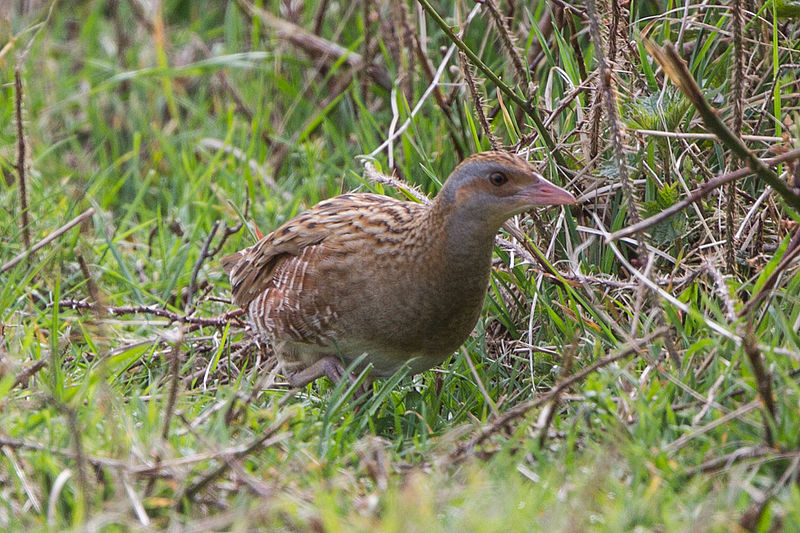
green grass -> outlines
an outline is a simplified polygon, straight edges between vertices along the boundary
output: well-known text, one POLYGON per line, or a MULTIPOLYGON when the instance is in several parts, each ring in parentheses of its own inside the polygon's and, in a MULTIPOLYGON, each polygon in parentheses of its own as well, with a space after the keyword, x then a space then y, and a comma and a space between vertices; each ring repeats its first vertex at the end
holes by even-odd
MULTIPOLYGON (((748 221, 737 241, 737 272, 718 282, 713 270, 724 272, 725 197, 715 193, 643 236, 655 254, 649 273, 661 292, 646 288, 623 263, 646 270, 631 243, 604 244, 602 234, 629 226, 634 207, 643 217, 657 213, 711 177, 736 167, 719 141, 636 134, 634 128, 705 132, 694 110, 637 42, 639 31, 660 43, 681 37, 691 72, 727 124, 732 123, 732 41, 710 27, 731 31, 729 13, 717 7, 703 12, 674 3, 631 5, 619 23, 633 46, 618 42, 614 82, 636 207, 623 197, 604 113, 593 136, 594 90, 575 95, 547 127, 574 172, 587 169, 568 186, 579 194, 601 190, 581 208, 544 210, 516 221, 526 238, 517 244, 568 278, 566 285, 500 247, 484 314, 463 349, 434 371, 376 382, 372 396, 354 402, 349 385, 321 381, 291 395, 237 321, 190 329, 148 312, 110 313, 55 305, 65 300, 162 309, 177 315, 211 319, 233 310, 218 258, 252 243, 254 223, 264 234, 320 200, 353 189, 402 194, 364 179, 358 155, 372 153, 389 135, 394 97, 399 128, 426 91, 430 79, 402 36, 401 9, 386 2, 366 22, 361 4, 329 3, 319 34, 375 61, 396 84, 394 94, 339 60, 322 64, 231 4, 165 0, 161 11, 98 1, 77 4, 37 5, 0 23, 2 35, 13 42, 1 53, 0 146, 0 265, 24 251, 17 159, 14 67, 21 69, 31 242, 35 243, 92 206, 93 217, 0 276, 0 530, 140 530, 144 529, 320 531, 666 531, 795 530, 800 528, 800 385, 800 274, 791 263, 751 316, 731 319, 776 270, 800 219, 774 195, 755 205, 765 186, 754 177, 740 181, 735 230, 748 221), (550 402, 555 385, 666 326, 680 366, 668 357, 663 336, 578 380, 550 402), (759 381, 740 340, 751 327, 775 396, 775 419, 768 417, 758 392, 759 381), (242 221, 249 226, 227 236, 218 255, 201 263, 190 305, 187 299, 204 242, 219 223, 211 249, 242 221), (492 424, 527 405, 531 408, 502 429, 492 424), (485 428, 495 428, 479 444, 469 446, 485 428), (598 139, 598 159, 592 162, 592 138, 598 139)), ((392 149, 395 172, 432 196, 461 155, 489 148, 454 54, 440 81, 447 114, 430 95, 392 149)), ((755 21, 746 15, 745 134, 771 136, 796 129, 797 87, 788 65, 800 63, 796 20, 772 22, 769 7, 755 21)), ((530 98, 543 119, 598 68, 582 15, 549 29, 536 27, 555 5, 518 3, 510 24, 526 65, 536 56, 530 98)), ((479 72, 475 72, 493 132, 503 144, 527 151, 553 181, 566 182, 530 118, 479 72)), ((522 98, 528 87, 514 83, 513 67, 485 8, 462 37, 467 46, 522 98)), ((260 6, 310 31, 317 21, 318 3, 306 2, 296 14, 266 0, 260 6)), ((422 49, 436 71, 450 42, 429 17, 422 49)), ((434 3, 447 23, 460 28, 473 3, 434 3)), ((408 2, 408 25, 419 36, 417 4, 408 2)), ((770 143, 748 142, 758 157, 769 157, 770 143)), ((389 154, 383 150, 374 160, 386 172, 389 154)))

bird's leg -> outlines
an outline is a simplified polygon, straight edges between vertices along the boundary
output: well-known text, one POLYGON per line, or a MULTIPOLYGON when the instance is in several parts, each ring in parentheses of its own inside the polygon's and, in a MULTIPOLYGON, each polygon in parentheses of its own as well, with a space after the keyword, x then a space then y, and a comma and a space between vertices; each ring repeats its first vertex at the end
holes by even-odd
POLYGON ((336 356, 331 355, 322 358, 300 371, 287 376, 290 385, 297 388, 302 387, 323 376, 327 376, 332 382, 337 383, 345 374, 345 370, 340 361, 336 356))
MULTIPOLYGON (((336 385, 346 374, 351 384, 356 382, 357 376, 351 374, 347 374, 345 369, 338 357, 331 355, 322 358, 300 371, 288 375, 287 378, 292 387, 300 388, 323 376, 327 376, 336 385)), ((354 398, 358 398, 368 393, 371 389, 371 385, 374 380, 367 376, 366 380, 354 391, 354 398)))

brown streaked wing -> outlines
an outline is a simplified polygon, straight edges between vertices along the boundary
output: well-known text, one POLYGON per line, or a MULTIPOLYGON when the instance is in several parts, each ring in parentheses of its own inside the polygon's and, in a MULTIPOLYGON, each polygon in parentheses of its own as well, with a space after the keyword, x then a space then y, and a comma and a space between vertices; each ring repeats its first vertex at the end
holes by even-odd
POLYGON ((248 312, 257 330, 262 336, 275 340, 291 340, 297 342, 320 345, 331 345, 338 335, 336 327, 337 312, 330 305, 317 298, 317 279, 313 274, 315 266, 324 250, 320 245, 306 246, 299 255, 281 255, 275 262, 269 287, 252 300, 248 307, 248 312))
MULTIPOLYGON (((221 259, 222 268, 230 275, 234 303, 246 309, 254 299, 275 285, 273 282, 274 272, 281 259, 293 256, 300 256, 307 247, 320 244, 324 239, 347 233, 347 226, 360 216, 390 206, 405 206, 409 204, 388 197, 372 194, 345 194, 322 202, 287 222, 275 231, 265 236, 252 246, 221 259)), ((277 298, 277 293, 269 299, 277 298)))

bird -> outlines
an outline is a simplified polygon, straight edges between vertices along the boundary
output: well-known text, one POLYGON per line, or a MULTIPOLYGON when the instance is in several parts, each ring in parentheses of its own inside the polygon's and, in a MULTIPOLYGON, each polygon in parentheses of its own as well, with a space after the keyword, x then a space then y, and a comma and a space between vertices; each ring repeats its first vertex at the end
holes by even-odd
POLYGON ((439 365, 466 341, 478 320, 488 289, 495 235, 506 220, 534 207, 574 204, 574 195, 545 179, 523 158, 503 151, 488 151, 470 155, 453 170, 434 199, 426 204, 369 193, 344 194, 322 201, 258 240, 255 244, 219 260, 231 283, 232 302, 245 310, 257 339, 272 346, 289 385, 300 388, 326 375, 334 384, 346 376, 345 368, 358 359, 361 366, 370 365, 369 380, 388 377, 406 365, 412 375, 439 365))

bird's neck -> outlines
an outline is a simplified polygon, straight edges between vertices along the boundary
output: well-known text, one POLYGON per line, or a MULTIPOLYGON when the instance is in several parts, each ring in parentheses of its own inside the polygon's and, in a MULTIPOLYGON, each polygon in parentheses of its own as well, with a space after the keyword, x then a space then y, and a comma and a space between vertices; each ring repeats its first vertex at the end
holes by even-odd
POLYGON ((446 260, 462 263, 485 262, 490 261, 495 236, 500 226, 488 220, 488 216, 484 216, 467 209, 460 209, 451 202, 443 201, 441 197, 437 197, 432 204, 426 221, 432 233, 442 240, 443 248, 447 254, 446 260))
POLYGON ((488 283, 494 239, 499 228, 473 213, 460 211, 449 202, 442 202, 438 197, 432 204, 426 221, 432 237, 438 240, 438 246, 430 246, 431 250, 438 250, 439 256, 436 262, 439 266, 439 278, 443 291, 451 295, 453 305, 482 305, 488 283))

